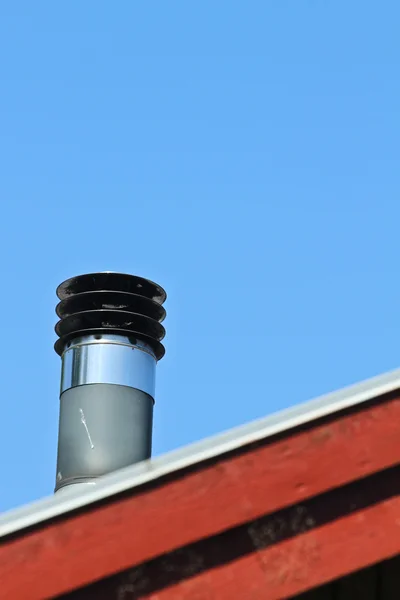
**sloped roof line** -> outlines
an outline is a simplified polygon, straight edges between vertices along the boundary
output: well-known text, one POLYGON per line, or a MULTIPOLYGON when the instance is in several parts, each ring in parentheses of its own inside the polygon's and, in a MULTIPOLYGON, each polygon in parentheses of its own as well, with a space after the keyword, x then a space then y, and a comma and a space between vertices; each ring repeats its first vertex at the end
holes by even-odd
POLYGON ((0 515, 0 538, 99 501, 104 500, 117 494, 138 487, 167 475, 271 436, 360 404, 394 391, 400 388, 400 369, 397 369, 292 407, 286 409, 249 423, 165 454, 153 459, 120 470, 98 479, 95 485, 88 485, 86 490, 73 491, 73 484, 65 491, 10 511, 0 515))

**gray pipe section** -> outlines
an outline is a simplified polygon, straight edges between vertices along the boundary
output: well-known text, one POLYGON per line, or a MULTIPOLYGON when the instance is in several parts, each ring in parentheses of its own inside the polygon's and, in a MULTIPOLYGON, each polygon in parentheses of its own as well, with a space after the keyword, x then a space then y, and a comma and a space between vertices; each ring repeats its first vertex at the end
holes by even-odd
POLYGON ((129 465, 150 458, 151 452, 155 369, 157 360, 146 345, 134 344, 119 336, 89 336, 72 341, 66 348, 62 357, 62 371, 56 485, 55 492, 68 488, 76 489, 77 485, 94 483, 96 478, 129 465))
POLYGON ((93 479, 134 463, 150 458, 151 454, 153 408, 153 399, 147 394, 137 389, 111 384, 94 384, 75 387, 64 392, 60 399, 60 411, 56 487, 56 491, 63 486, 73 483, 90 483, 93 479))

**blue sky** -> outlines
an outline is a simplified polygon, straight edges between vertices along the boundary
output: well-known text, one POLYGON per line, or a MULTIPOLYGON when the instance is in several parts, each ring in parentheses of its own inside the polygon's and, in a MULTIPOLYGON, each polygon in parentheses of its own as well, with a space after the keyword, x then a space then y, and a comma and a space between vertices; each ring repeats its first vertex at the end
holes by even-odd
POLYGON ((398 366, 400 325, 399 235, 400 83, 399 2, 290 0, 237 2, 233 1, 105 2, 5 2, 0 10, 0 157, 2 288, 0 308, 3 314, 0 391, 0 511, 52 493, 55 473, 60 359, 54 352, 55 286, 69 276, 100 270, 130 272, 153 279, 168 289, 167 356, 159 363, 154 435, 155 455, 398 366))

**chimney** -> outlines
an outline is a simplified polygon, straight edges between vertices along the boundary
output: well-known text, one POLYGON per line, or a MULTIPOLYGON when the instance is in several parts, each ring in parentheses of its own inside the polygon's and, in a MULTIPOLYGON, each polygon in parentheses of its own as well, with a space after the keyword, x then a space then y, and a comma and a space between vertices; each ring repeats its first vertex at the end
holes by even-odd
POLYGON ((102 272, 70 278, 57 288, 57 295, 60 301, 56 309, 59 320, 54 329, 59 337, 55 345, 55 350, 62 360, 56 490, 75 489, 95 483, 96 478, 115 470, 149 458, 151 453, 153 407, 155 394, 155 373, 157 361, 163 357, 165 350, 161 342, 166 332, 161 323, 167 314, 162 305, 167 297, 165 291, 155 283, 137 276, 108 272, 102 272))

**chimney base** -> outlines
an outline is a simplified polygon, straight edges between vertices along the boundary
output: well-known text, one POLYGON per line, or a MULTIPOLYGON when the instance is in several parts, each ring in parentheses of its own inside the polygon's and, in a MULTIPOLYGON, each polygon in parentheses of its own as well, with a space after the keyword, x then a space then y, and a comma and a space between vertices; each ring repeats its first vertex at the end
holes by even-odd
POLYGON ((78 386, 65 391, 60 397, 60 413, 56 486, 55 491, 69 484, 92 483, 93 479, 137 462, 150 458, 151 452, 153 407, 154 399, 144 392, 130 387, 104 383, 78 386))

